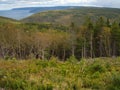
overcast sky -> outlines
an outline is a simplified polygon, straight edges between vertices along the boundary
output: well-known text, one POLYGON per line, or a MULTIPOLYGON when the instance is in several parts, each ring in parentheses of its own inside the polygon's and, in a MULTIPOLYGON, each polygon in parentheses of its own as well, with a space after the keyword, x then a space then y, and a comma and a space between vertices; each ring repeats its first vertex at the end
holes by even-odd
POLYGON ((107 7, 120 8, 120 0, 0 0, 0 10, 9 9, 23 7, 38 7, 53 6, 92 6, 103 7, 107 7))

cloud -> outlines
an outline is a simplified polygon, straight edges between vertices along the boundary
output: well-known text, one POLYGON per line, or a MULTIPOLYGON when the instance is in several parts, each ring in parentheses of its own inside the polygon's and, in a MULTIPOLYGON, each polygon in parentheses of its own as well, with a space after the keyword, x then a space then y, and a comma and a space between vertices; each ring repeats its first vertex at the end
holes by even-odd
POLYGON ((75 5, 80 6, 96 6, 111 7, 120 8, 120 0, 0 0, 0 9, 8 9, 20 7, 28 7, 43 6, 41 7, 46 6, 68 6, 66 5, 77 6, 75 5))
POLYGON ((116 8, 120 8, 120 0, 100 0, 93 3, 93 4, 97 6, 110 7, 116 8))

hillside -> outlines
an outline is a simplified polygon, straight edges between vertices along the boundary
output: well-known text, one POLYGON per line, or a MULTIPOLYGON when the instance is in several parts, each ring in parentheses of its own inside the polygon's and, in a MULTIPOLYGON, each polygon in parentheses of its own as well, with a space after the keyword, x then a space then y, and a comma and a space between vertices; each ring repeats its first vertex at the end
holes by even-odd
POLYGON ((120 16, 120 9, 112 8, 102 8, 86 7, 79 7, 75 8, 66 10, 61 10, 51 11, 47 11, 35 14, 22 20, 24 22, 31 22, 31 23, 35 22, 33 23, 37 22, 44 23, 42 22, 47 23, 45 22, 53 23, 57 23, 65 25, 67 24, 67 25, 71 23, 72 22, 74 22, 79 25, 79 24, 83 23, 86 17, 88 16, 92 18, 94 20, 95 20, 99 17, 101 16, 107 18, 112 19, 119 20, 120 16))
POLYGON ((15 23, 19 21, 13 19, 0 16, 0 23, 15 23))
POLYGON ((43 11, 54 10, 64 10, 65 9, 76 8, 80 6, 57 6, 53 7, 30 7, 26 8, 28 7, 22 8, 16 8, 11 10, 28 10, 32 13, 38 13, 43 11))

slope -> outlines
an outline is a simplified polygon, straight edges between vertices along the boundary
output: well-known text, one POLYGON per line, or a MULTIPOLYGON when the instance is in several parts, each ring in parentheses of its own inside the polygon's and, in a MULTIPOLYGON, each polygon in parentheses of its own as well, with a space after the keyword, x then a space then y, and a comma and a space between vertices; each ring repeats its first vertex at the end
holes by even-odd
POLYGON ((64 10, 48 11, 43 12, 35 14, 29 17, 25 18, 21 20, 23 22, 34 23, 38 22, 36 23, 52 23, 56 24, 55 23, 59 24, 68 25, 72 22, 74 22, 79 25, 80 24, 84 22, 85 18, 89 16, 90 17, 94 20, 98 19, 97 18, 102 16, 102 17, 111 19, 112 20, 117 20, 117 22, 120 18, 120 9, 114 8, 104 8, 88 7, 78 7, 76 8, 64 10))
POLYGON ((19 21, 13 19, 0 16, 0 23, 18 23, 19 21))

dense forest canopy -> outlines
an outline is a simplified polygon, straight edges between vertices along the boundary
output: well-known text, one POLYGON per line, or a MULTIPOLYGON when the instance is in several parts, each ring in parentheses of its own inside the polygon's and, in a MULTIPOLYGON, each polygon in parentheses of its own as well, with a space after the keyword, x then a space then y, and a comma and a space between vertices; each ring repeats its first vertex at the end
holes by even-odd
POLYGON ((80 58, 87 58, 102 57, 106 57, 119 56, 120 54, 120 23, 117 21, 112 19, 101 17, 94 21, 90 16, 84 18, 84 23, 79 25, 76 23, 71 21, 71 22, 68 26, 59 24, 47 23, 29 23, 19 22, 11 20, 8 22, 0 22, 0 58, 8 59, 9 58, 26 59, 30 59, 34 58, 39 59, 48 59, 53 56, 57 57, 61 60, 66 60, 69 56, 74 56, 79 59, 80 58))
POLYGON ((120 9, 112 8, 105 8, 89 7, 76 7, 75 9, 75 7, 70 9, 64 10, 60 10, 46 11, 34 14, 33 15, 28 17, 21 20, 23 22, 34 23, 38 22, 39 23, 43 23, 43 22, 45 23, 60 24, 69 26, 71 23, 72 22, 76 23, 77 26, 78 24, 78 26, 83 24, 85 20, 85 18, 89 16, 93 21, 97 21, 98 18, 102 16, 103 17, 106 19, 108 18, 112 21, 116 21, 118 22, 120 18, 120 9))

